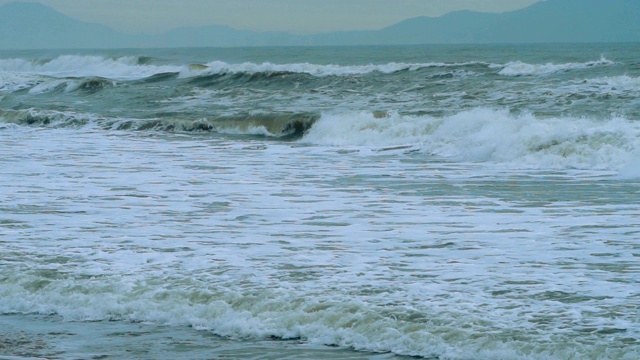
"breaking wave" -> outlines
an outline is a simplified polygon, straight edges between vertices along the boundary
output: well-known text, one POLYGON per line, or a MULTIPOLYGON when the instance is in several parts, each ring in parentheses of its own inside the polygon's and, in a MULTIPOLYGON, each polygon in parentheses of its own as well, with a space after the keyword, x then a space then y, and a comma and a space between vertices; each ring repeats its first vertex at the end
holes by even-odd
MULTIPOLYGON (((318 293, 301 293, 296 289, 256 289, 250 293, 220 279, 207 283, 203 281, 168 277, 143 279, 131 274, 117 275, 101 275, 88 279, 63 276, 29 275, 13 276, 0 285, 0 292, 7 301, 0 304, 0 313, 58 314, 68 321, 132 321, 174 326, 188 326, 232 339, 301 339, 312 344, 347 347, 360 351, 387 353, 431 359, 566 359, 573 358, 596 359, 594 354, 606 352, 619 359, 632 359, 636 352, 628 353, 618 348, 608 349, 605 340, 596 339, 597 333, 589 337, 590 342, 567 345, 562 343, 546 343, 532 336, 532 341, 513 341, 518 333, 510 334, 501 329, 505 323, 517 322, 517 318, 523 315, 504 309, 495 309, 503 318, 501 323, 483 315, 483 311, 458 305, 450 307, 422 305, 413 306, 391 301, 384 305, 375 301, 345 300, 318 293)), ((152 252, 142 257, 151 261, 157 258, 152 252)), ((561 329, 561 337, 567 332, 581 329, 561 329)), ((57 273, 51 270, 39 274, 57 273)))
POLYGON ((214 61, 203 65, 193 66, 189 67, 187 71, 182 71, 181 76, 186 77, 222 74, 235 74, 239 73, 250 74, 262 73, 266 74, 279 73, 287 73, 308 74, 316 77, 361 75, 378 72, 384 74, 390 74, 403 71, 414 71, 426 68, 435 68, 464 67, 477 65, 488 66, 488 63, 476 62, 454 63, 391 63, 376 65, 372 64, 366 65, 352 65, 348 66, 334 65, 323 65, 307 63, 275 64, 267 62, 258 64, 249 62, 238 64, 232 64, 221 61, 214 61))
POLYGON ((247 74, 264 73, 295 73, 306 74, 318 77, 362 75, 376 72, 385 74, 389 74, 402 71, 413 71, 428 68, 460 68, 472 66, 488 66, 488 63, 480 62, 447 63, 441 62, 413 63, 397 63, 358 65, 339 65, 329 64, 325 65, 308 63, 275 64, 270 62, 258 63, 247 62, 235 64, 217 60, 201 64, 154 65, 151 57, 131 57, 109 58, 100 56, 76 55, 64 55, 48 60, 27 60, 18 58, 6 59, 0 59, 0 72, 43 75, 55 77, 102 77, 117 80, 136 80, 168 73, 172 74, 179 73, 181 77, 190 77, 217 74, 230 74, 243 73, 247 74))
POLYGON ((87 126, 95 126, 107 130, 159 131, 170 132, 208 132, 233 135, 248 135, 270 137, 282 139, 297 139, 302 137, 318 119, 319 115, 311 113, 261 113, 212 116, 208 118, 195 119, 189 119, 174 117, 164 117, 149 119, 130 119, 102 117, 97 115, 70 112, 52 111, 45 111, 33 109, 26 110, 0 110, 0 123, 9 124, 58 128, 75 128, 87 126))
POLYGON ((16 73, 48 76, 61 78, 68 77, 101 77, 116 80, 132 80, 146 78, 160 73, 173 72, 179 72, 183 66, 173 66, 169 65, 161 66, 149 64, 150 60, 144 57, 134 57, 107 58, 100 56, 63 55, 50 60, 28 60, 16 58, 10 59, 0 59, 0 72, 16 73))
POLYGON ((531 64, 518 61, 510 62, 503 65, 493 64, 489 67, 494 68, 498 68, 502 69, 497 73, 504 76, 509 76, 513 77, 518 76, 544 76, 553 74, 559 72, 574 70, 580 70, 593 67, 608 66, 615 64, 614 62, 603 57, 598 60, 581 63, 573 63, 555 64, 551 63, 543 64, 531 64))
MULTIPOLYGON (((211 81, 223 76, 232 76, 232 80, 244 81, 269 80, 293 75, 317 78, 362 76, 372 74, 390 75, 432 69, 444 69, 441 73, 426 73, 424 78, 436 80, 450 78, 462 78, 470 75, 495 74, 496 68, 499 75, 512 77, 523 76, 545 76, 560 72, 613 65, 615 63, 603 57, 599 60, 581 63, 547 64, 531 64, 518 61, 514 61, 503 64, 495 64, 477 61, 461 62, 436 62, 410 63, 392 62, 383 64, 349 65, 303 63, 290 63, 280 64, 267 62, 259 63, 248 62, 233 63, 217 60, 202 64, 155 64, 156 60, 150 57, 134 56, 112 58, 108 57, 84 55, 63 55, 49 60, 0 59, 0 92, 12 92, 28 89, 33 93, 42 93, 65 87, 65 91, 74 91, 84 86, 103 85, 96 83, 96 79, 107 79, 113 81, 143 81, 147 83, 160 82, 176 79, 192 79, 196 84, 211 81), (78 79, 89 79, 82 84, 78 85, 78 79), (67 79, 66 83, 62 84, 59 79, 67 79)), ((299 81, 298 77, 286 80, 299 81)))
POLYGON ((244 135, 296 140, 309 144, 336 147, 351 147, 358 151, 402 150, 406 152, 419 152, 451 161, 497 163, 512 167, 534 169, 585 169, 623 171, 629 174, 634 160, 640 156, 640 122, 617 116, 604 119, 581 117, 558 117, 540 118, 528 113, 514 114, 506 110, 479 108, 441 117, 422 115, 404 115, 392 112, 366 112, 331 114, 301 113, 252 113, 228 115, 213 115, 207 118, 191 119, 169 116, 147 119, 108 118, 95 115, 69 112, 30 110, 0 110, 0 121, 5 124, 62 128, 94 126, 107 130, 176 132, 180 133, 203 132, 233 135, 244 135))
POLYGON ((111 127, 120 130, 147 130, 181 132, 211 132, 220 134, 239 135, 249 135, 271 137, 283 139, 294 139, 302 137, 314 124, 318 117, 311 113, 259 113, 257 114, 238 114, 231 116, 217 116, 194 120, 175 118, 164 118, 144 120, 125 120, 114 123, 111 127))
POLYGON ((424 153, 456 161, 501 163, 511 166, 538 169, 584 169, 617 170, 625 169, 640 152, 640 122, 616 116, 605 119, 578 117, 562 117, 540 118, 527 113, 517 115, 505 110, 478 108, 443 117, 401 115, 396 113, 390 113, 383 117, 367 112, 347 114, 323 115, 302 140, 309 143, 332 146, 353 146, 373 149, 377 148, 410 145, 419 147, 424 153))
POLYGON ((640 92, 640 77, 631 77, 626 75, 624 76, 608 77, 591 79, 585 80, 582 82, 585 86, 585 90, 597 91, 603 93, 616 93, 633 92, 635 93, 640 92))
POLYGON ((29 89, 29 94, 39 94, 62 90, 65 92, 71 92, 80 91, 91 94, 116 85, 116 82, 108 79, 96 77, 88 77, 90 78, 68 79, 63 79, 65 80, 57 79, 52 81, 39 83, 39 84, 29 89))

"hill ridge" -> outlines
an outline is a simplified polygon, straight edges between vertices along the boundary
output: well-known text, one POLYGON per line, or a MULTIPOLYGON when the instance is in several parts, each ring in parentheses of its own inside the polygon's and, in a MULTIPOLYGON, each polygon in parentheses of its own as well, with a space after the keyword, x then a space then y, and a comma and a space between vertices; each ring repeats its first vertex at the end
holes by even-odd
POLYGON ((344 31, 310 35, 294 35, 284 32, 258 32, 217 25, 198 27, 182 27, 157 35, 125 35, 103 25, 84 22, 70 17, 42 4, 33 2, 13 2, 0 6, 0 49, 156 47, 210 47, 265 46, 386 45, 441 44, 482 43, 490 44, 511 43, 614 42, 640 42, 640 0, 548 0, 535 3, 525 8, 503 13, 488 13, 465 10, 452 12, 438 17, 419 16, 407 19, 378 30, 344 31))

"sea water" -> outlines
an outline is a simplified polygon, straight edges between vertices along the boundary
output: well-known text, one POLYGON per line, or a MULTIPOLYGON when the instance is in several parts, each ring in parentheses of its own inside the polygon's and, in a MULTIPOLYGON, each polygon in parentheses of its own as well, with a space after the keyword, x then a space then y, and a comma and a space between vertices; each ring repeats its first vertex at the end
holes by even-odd
POLYGON ((637 359, 640 355, 640 67, 637 44, 582 44, 578 45, 362 47, 15 51, 0 51, 0 358, 91 359, 305 359, 389 359, 410 356, 431 359, 637 359))

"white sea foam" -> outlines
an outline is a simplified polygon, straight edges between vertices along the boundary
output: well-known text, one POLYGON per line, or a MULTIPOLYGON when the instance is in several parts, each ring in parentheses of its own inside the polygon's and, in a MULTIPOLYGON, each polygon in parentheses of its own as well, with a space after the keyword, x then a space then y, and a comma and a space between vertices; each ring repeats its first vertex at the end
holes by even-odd
MULTIPOLYGON (((371 352, 392 352, 396 354, 453 360, 472 359, 566 359, 575 356, 587 359, 599 359, 598 353, 608 351, 606 343, 585 344, 578 347, 555 343, 513 341, 496 333, 492 342, 487 334, 473 333, 488 325, 486 316, 471 309, 462 310, 464 301, 452 299, 451 307, 460 307, 460 313, 434 308, 431 313, 423 313, 409 306, 374 306, 358 300, 342 301, 315 293, 302 298, 281 290, 258 290, 253 294, 244 294, 235 290, 225 291, 197 281, 191 283, 193 291, 175 290, 190 280, 182 279, 183 284, 167 282, 163 286, 156 283, 165 282, 159 278, 145 280, 120 276, 112 279, 101 277, 102 281, 56 281, 48 284, 38 299, 22 290, 20 286, 31 287, 42 279, 26 279, 19 285, 2 289, 13 294, 2 293, 3 299, 14 301, 12 306, 0 306, 0 312, 8 307, 12 311, 31 313, 56 313, 71 321, 121 320, 169 325, 190 326, 196 329, 209 331, 233 339, 279 337, 286 339, 301 338, 312 344, 323 345, 331 344, 371 352), (421 322, 406 321, 413 316, 428 316, 421 322), (210 298, 210 302, 197 301, 210 298)), ((630 360, 639 354, 632 351, 609 350, 612 356, 630 360)), ((510 324, 517 322, 518 310, 510 312, 502 312, 502 322, 510 324)), ((575 312, 572 319, 569 309, 556 309, 563 312, 564 321, 581 321, 579 312, 575 312)), ((530 335, 545 336, 528 329, 530 335)))
POLYGON ((30 88, 38 84, 39 84, 40 80, 35 77, 20 73, 6 72, 0 70, 0 92, 8 92, 8 93, 30 88))
POLYGON ((214 61, 209 63, 203 68, 184 70, 181 74, 182 77, 188 77, 200 75, 235 73, 246 73, 251 74, 262 73, 285 72, 307 74, 318 77, 360 75, 376 72, 387 74, 402 71, 414 71, 425 68, 440 67, 461 67, 480 64, 489 65, 481 62, 451 63, 397 63, 393 62, 385 64, 353 65, 348 66, 340 65, 323 65, 307 63, 276 64, 267 62, 263 63, 255 63, 247 62, 239 64, 233 64, 221 61, 214 61))
POLYGON ((596 61, 591 61, 583 63, 570 63, 556 64, 552 63, 540 64, 531 64, 519 61, 515 61, 502 65, 492 63, 491 68, 501 68, 498 74, 506 76, 542 76, 549 75, 554 73, 572 70, 576 70, 599 66, 606 66, 613 65, 614 62, 603 57, 601 59, 596 61))
POLYGON ((347 114, 325 114, 311 129, 303 140, 311 143, 338 146, 354 146, 381 147, 408 144, 419 144, 425 152, 457 161, 492 162, 532 168, 565 169, 569 168, 615 170, 622 168, 632 160, 634 152, 640 149, 640 123, 614 116, 608 119, 600 119, 565 117, 537 118, 530 114, 515 115, 506 110, 495 110, 480 108, 444 117, 416 116, 404 116, 393 113, 383 119, 366 112, 347 114))
MULTIPOLYGON (((22 127, 0 138, 0 165, 6 166, 0 184, 4 191, 0 249, 0 313, 58 314, 70 321, 117 320, 195 327, 233 338, 298 337, 311 344, 332 344, 363 350, 448 359, 635 359, 640 354, 638 344, 626 342, 640 335, 636 313, 636 257, 630 250, 638 218, 632 197, 616 186, 600 186, 590 178, 522 176, 521 172, 496 173, 473 164, 442 164, 431 160, 399 161, 399 156, 375 157, 327 150, 326 146, 297 146, 280 142, 237 142, 208 137, 150 136, 138 133, 76 129, 36 129, 22 127), (602 196, 612 191, 624 196, 615 203, 602 203, 602 196)), ((528 116, 514 117, 505 112, 475 109, 475 118, 484 113, 526 123, 528 116)), ((397 122, 410 132, 410 118, 394 115, 397 122)))
POLYGON ((262 63, 245 62, 235 64, 217 60, 208 63, 204 65, 190 66, 186 64, 172 65, 165 65, 139 64, 137 57, 106 58, 101 56, 79 55, 63 55, 48 61, 35 61, 16 58, 8 59, 0 59, 0 72, 7 72, 36 74, 59 77, 81 77, 94 76, 120 80, 140 79, 156 74, 170 72, 179 72, 182 77, 188 77, 215 74, 235 73, 284 72, 307 74, 318 77, 360 75, 376 72, 386 74, 402 71, 414 71, 425 68, 452 68, 474 66, 487 66, 491 68, 500 68, 499 74, 507 76, 541 76, 563 71, 610 65, 615 63, 603 57, 599 60, 584 63, 546 64, 529 64, 524 62, 516 61, 503 64, 492 64, 476 61, 456 63, 435 62, 419 63, 404 63, 392 62, 384 64, 348 65, 301 63, 278 64, 266 62, 262 63))
POLYGON ((405 70, 413 71, 425 68, 447 68, 464 67, 474 65, 489 65, 488 63, 478 62, 450 63, 437 62, 423 63, 398 63, 394 62, 383 64, 355 65, 325 65, 306 63, 277 64, 268 62, 260 63, 245 62, 237 64, 216 60, 203 65, 189 65, 185 64, 160 66, 147 64, 139 64, 137 57, 107 58, 100 56, 63 55, 48 61, 36 61, 17 58, 7 59, 0 59, 0 72, 8 72, 34 74, 62 77, 84 77, 91 76, 104 77, 119 80, 138 79, 148 77, 155 74, 169 72, 180 72, 182 77, 187 77, 212 74, 237 73, 283 72, 302 73, 320 77, 356 75, 378 72, 387 74, 405 70))
MULTIPOLYGON (((299 345, 324 343, 365 350, 449 360, 540 359, 640 359, 638 239, 640 125, 634 108, 638 75, 633 65, 604 78, 619 67, 580 72, 598 78, 551 83, 546 78, 494 82, 497 70, 489 71, 489 81, 453 81, 452 84, 428 76, 397 76, 403 83, 388 87, 318 85, 312 93, 301 88, 284 91, 259 86, 250 89, 215 88, 183 80, 175 92, 163 84, 143 82, 115 88, 113 93, 30 95, 71 89, 83 83, 108 86, 122 76, 125 80, 139 67, 147 75, 164 69, 127 58, 60 59, 57 64, 7 62, 5 89, 21 89, 19 94, 0 94, 5 110, 0 109, 0 313, 47 314, 45 322, 71 321, 71 331, 48 334, 64 343, 71 333, 84 334, 87 320, 107 320, 133 327, 141 321, 147 325, 145 332, 131 332, 157 340, 154 324, 178 325, 169 329, 178 332, 193 328, 237 339, 300 338, 299 345), (227 131, 268 135, 269 121, 233 127, 236 114, 323 114, 301 141, 266 141, 262 138, 185 134, 179 124, 191 124, 198 130, 199 119, 205 119, 203 129, 214 129, 219 116, 232 116, 227 131), (73 69, 65 67, 65 60, 78 62, 77 74, 90 74, 89 79, 73 79, 73 69), (398 109, 402 113, 358 112, 359 109, 398 109), (113 65, 113 69, 91 70, 91 62, 113 65), (603 116, 604 111, 627 110, 620 116, 603 116), (149 92, 138 99, 136 85, 149 92), (401 114, 414 113, 446 114, 411 116, 401 114)), ((262 63, 262 54, 244 64, 216 63, 212 67, 193 66, 187 75, 296 71, 316 76, 392 71, 392 64, 365 66, 262 63)), ((131 353, 150 354, 127 330, 118 335, 131 353)), ((197 349, 211 337, 191 335, 182 343, 197 349)), ((87 358, 75 355, 67 344, 52 357, 87 358)), ((470 68, 435 69, 444 79, 470 68)), ((276 350, 292 342, 268 342, 276 350)), ((486 72, 479 63, 471 69, 478 73, 486 72)))
POLYGON ((103 77, 118 80, 123 80, 140 79, 164 72, 178 72, 182 70, 184 66, 162 66, 138 64, 138 57, 107 58, 100 56, 63 55, 48 61, 36 61, 21 59, 0 59, 0 72, 8 72, 37 75, 43 75, 57 77, 103 77))
POLYGON ((55 90, 61 87, 68 85, 68 80, 55 79, 55 80, 43 82, 29 89, 29 94, 41 94, 50 92, 55 90))
POLYGON ((592 92, 596 91, 599 93, 611 94, 612 93, 635 92, 640 92, 640 77, 620 76, 616 76, 614 77, 607 77, 584 80, 583 83, 585 85, 584 90, 587 92, 591 91, 592 92))
MULTIPOLYGON (((543 86, 530 93, 541 99, 557 100, 568 99, 578 101, 587 102, 591 99, 604 99, 613 96, 627 98, 625 102, 629 104, 637 102, 636 98, 640 95, 640 77, 619 76, 613 77, 602 77, 574 80, 550 86, 543 86)), ((612 108, 619 107, 615 103, 611 103, 612 108)), ((631 104, 630 108, 634 108, 631 104)), ((502 97, 502 94, 497 95, 502 97)))

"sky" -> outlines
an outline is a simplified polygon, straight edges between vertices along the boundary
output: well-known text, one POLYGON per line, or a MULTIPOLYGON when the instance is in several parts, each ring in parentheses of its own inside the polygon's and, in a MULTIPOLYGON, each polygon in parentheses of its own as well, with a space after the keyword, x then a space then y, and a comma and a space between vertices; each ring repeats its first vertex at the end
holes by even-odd
MULTIPOLYGON (((40 2, 76 19, 102 24, 124 33, 161 33, 174 28, 188 26, 224 25, 239 29, 259 31, 284 31, 296 34, 304 34, 348 30, 367 30, 380 29, 408 18, 419 16, 438 16, 457 10, 470 10, 488 12, 499 12, 510 11, 525 7, 541 0, 17 0, 23 1, 40 2)), ((0 4, 12 2, 16 0, 0 0, 0 4)))

